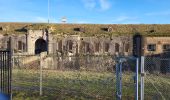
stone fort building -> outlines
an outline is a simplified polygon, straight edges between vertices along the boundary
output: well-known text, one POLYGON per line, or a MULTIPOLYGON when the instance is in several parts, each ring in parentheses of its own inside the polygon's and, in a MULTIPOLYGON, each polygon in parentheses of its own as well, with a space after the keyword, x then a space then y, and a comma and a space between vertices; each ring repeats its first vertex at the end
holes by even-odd
POLYGON ((24 67, 22 66, 28 67, 39 66, 39 56, 36 54, 44 54, 43 64, 43 68, 54 69, 60 69, 64 67, 69 68, 81 69, 85 64, 87 69, 89 65, 91 69, 94 67, 100 67, 102 63, 104 67, 102 67, 97 70, 108 70, 113 69, 113 62, 113 58, 111 57, 118 56, 132 56, 136 53, 134 49, 136 45, 135 43, 140 40, 135 41, 136 34, 141 35, 141 50, 144 56, 156 56, 156 58, 153 58, 148 61, 149 68, 152 68, 152 70, 158 70, 162 72, 170 72, 170 66, 169 68, 170 62, 163 58, 166 56, 170 59, 170 25, 146 25, 142 24, 138 25, 120 25, 112 24, 108 25, 90 24, 52 24, 14 23, 0 23, 0 49, 7 49, 12 48, 13 53, 14 57, 13 63, 19 66, 24 67), (89 57, 88 55, 99 55, 97 58, 93 57, 89 57), (76 55, 87 55, 83 58, 76 55), (100 57, 100 55, 108 56, 107 58, 100 57), (22 55, 23 57, 17 58, 14 56, 18 56, 22 55), (22 63, 17 61, 21 58, 22 63), (67 55, 67 58, 62 57, 67 55), (23 55, 28 55, 24 57, 23 55))
POLYGON ((0 23, 0 48, 2 49, 9 48, 9 38, 11 38, 13 51, 14 53, 31 54, 38 54, 42 52, 46 52, 49 54, 55 53, 72 54, 72 55, 79 54, 93 54, 98 55, 102 54, 115 55, 123 55, 128 56, 133 55, 133 38, 134 34, 138 33, 143 35, 142 43, 143 49, 145 55, 154 54, 159 54, 170 49, 170 38, 168 37, 170 33, 170 25, 114 25, 98 25, 88 24, 90 25, 82 24, 49 24, 51 25, 45 24, 39 24, 17 23, 0 23))

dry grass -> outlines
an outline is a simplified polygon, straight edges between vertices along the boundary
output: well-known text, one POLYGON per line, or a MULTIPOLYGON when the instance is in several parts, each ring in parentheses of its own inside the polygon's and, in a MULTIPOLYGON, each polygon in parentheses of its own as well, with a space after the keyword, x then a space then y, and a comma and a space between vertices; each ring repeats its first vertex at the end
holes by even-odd
MULTIPOLYGON (((22 99, 27 100, 40 100, 38 99, 45 100, 97 100, 112 100, 116 99, 115 95, 116 87, 116 83, 115 73, 101 72, 76 71, 55 71, 43 70, 43 95, 39 97, 39 77, 40 75, 39 70, 13 70, 13 86, 19 86, 21 90, 16 91, 14 90, 13 92, 14 96, 14 100, 22 99), (36 90, 26 90, 32 88, 36 90)), ((160 100, 162 99, 160 92, 162 93, 162 96, 168 100, 170 99, 170 88, 169 84, 170 80, 170 77, 166 75, 157 75, 159 76, 151 75, 147 75, 145 78, 145 99, 149 100, 152 99, 157 98, 160 100), (154 88, 155 85, 159 91, 159 92, 154 88)), ((125 100, 134 100, 135 86, 133 79, 133 77, 134 73, 130 72, 124 72, 123 75, 122 81, 123 81, 122 85, 123 85, 122 95, 125 100)))
MULTIPOLYGON (((74 35, 91 36, 102 36, 119 35, 130 35, 136 33, 140 33, 144 35, 151 36, 170 36, 170 24, 54 24, 36 23, 0 23, 0 27, 9 29, 7 31, 8 34, 22 34, 25 32, 21 32, 17 31, 16 30, 24 28, 27 29, 35 29, 35 30, 39 29, 43 29, 51 27, 53 27, 54 31, 53 30, 52 34, 69 35, 74 35), (102 28, 110 28, 113 29, 109 32, 102 30, 102 28), (75 31, 74 28, 80 28, 84 31, 75 31)), ((7 33, 4 31, 0 31, 1 35, 3 33, 7 33)))

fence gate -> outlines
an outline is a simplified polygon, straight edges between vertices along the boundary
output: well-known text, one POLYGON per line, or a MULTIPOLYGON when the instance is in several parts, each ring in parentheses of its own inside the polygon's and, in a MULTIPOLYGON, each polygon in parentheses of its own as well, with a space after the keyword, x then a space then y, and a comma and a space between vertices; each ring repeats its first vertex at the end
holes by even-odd
POLYGON ((117 59, 116 68, 116 100, 120 100, 124 99, 131 100, 138 100, 139 96, 138 98, 138 73, 139 63, 139 59, 134 57, 121 57, 117 59))
POLYGON ((0 84, 0 93, 6 95, 10 96, 11 92, 11 58, 10 51, 6 50, 0 50, 0 81, 1 79, 0 84))

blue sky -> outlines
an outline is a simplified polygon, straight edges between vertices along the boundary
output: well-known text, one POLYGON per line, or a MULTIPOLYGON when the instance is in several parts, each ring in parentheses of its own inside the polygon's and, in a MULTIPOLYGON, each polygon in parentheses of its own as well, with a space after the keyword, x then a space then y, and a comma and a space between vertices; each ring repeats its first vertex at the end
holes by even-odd
MULTIPOLYGON (((61 19, 62 17, 66 17, 67 19, 67 23, 85 23, 106 24, 169 24, 170 22, 170 0, 49 0, 50 2, 50 22, 55 23, 61 23, 61 19)), ((0 22, 47 22, 48 18, 48 0, 0 0, 0 22)))

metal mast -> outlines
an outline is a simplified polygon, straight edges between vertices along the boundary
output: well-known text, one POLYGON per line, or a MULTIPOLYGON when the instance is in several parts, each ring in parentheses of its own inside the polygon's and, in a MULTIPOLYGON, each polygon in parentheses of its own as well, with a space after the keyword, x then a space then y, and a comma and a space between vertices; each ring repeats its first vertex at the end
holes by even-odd
POLYGON ((49 0, 48 1, 48 25, 49 23, 49 16, 50 4, 49 0))

